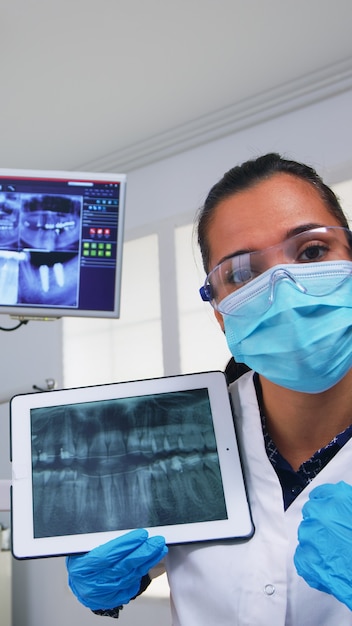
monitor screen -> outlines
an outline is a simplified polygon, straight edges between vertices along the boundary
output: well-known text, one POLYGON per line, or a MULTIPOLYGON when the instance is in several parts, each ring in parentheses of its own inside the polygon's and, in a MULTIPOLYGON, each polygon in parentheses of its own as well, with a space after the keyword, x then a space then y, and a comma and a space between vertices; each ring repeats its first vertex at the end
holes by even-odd
POLYGON ((0 313, 23 319, 37 318, 42 319, 69 316, 94 317, 119 317, 126 175, 74 172, 0 169, 0 313))

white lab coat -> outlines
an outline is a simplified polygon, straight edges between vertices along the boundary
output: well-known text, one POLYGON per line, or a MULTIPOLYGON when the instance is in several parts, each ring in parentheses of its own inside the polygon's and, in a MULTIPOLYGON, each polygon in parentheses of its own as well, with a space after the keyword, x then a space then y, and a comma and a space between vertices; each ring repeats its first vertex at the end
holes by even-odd
POLYGON ((251 372, 231 385, 238 434, 255 531, 254 537, 247 541, 232 541, 197 544, 170 547, 166 560, 166 567, 170 584, 173 626, 352 626, 352 612, 332 596, 310 588, 297 574, 293 562, 293 556, 297 543, 297 529, 301 519, 301 510, 310 490, 319 484, 344 480, 352 484, 352 439, 348 442, 308 486, 284 513, 281 486, 265 451, 259 411, 251 372))

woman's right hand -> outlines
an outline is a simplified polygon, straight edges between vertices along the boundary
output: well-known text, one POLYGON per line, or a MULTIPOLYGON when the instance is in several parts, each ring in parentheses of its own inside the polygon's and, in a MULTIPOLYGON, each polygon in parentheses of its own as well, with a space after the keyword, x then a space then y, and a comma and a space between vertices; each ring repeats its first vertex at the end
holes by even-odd
POLYGON ((147 531, 143 529, 134 530, 93 549, 86 554, 67 556, 66 565, 68 572, 68 583, 73 593, 82 604, 92 610, 111 609, 126 604, 137 595, 140 588, 142 578, 164 557, 168 550, 165 544, 165 540, 162 536, 149 537, 147 531))

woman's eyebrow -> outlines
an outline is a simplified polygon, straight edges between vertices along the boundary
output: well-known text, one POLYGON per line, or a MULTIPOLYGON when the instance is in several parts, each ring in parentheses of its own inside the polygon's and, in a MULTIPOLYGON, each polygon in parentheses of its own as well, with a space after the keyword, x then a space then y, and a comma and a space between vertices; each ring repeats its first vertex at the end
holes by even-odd
MULTIPOLYGON (((301 233, 314 229, 326 227, 322 223, 307 223, 295 227, 287 231, 285 237, 283 241, 285 241, 290 238, 301 233)), ((257 249, 246 248, 248 249, 243 249, 237 250, 221 258, 216 265, 216 266, 220 264, 224 261, 237 256, 250 253, 260 251, 257 249)), ((270 247, 276 247, 274 246, 267 246, 270 247)))
POLYGON ((290 238, 294 236, 312 229, 322 228, 326 227, 326 225, 319 223, 306 223, 308 224, 303 224, 288 230, 286 234, 285 240, 290 238))

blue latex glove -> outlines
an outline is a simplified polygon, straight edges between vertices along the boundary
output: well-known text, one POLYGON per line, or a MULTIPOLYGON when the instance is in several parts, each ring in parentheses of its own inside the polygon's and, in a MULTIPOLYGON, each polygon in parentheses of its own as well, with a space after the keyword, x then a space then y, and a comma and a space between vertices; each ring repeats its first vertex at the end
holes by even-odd
POLYGON ((342 481, 336 484, 325 484, 317 487, 310 493, 309 500, 302 509, 303 519, 298 530, 299 545, 294 556, 294 561, 298 574, 303 577, 311 587, 333 595, 352 610, 352 486, 342 481))
POLYGON ((137 529, 93 549, 86 554, 67 557, 66 562, 68 573, 68 583, 73 593, 83 605, 93 610, 104 609, 111 609, 127 603, 138 593, 142 577, 165 556, 168 550, 165 544, 165 540, 162 536, 148 537, 148 532, 143 529, 137 529))

